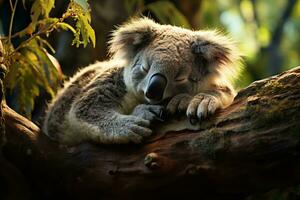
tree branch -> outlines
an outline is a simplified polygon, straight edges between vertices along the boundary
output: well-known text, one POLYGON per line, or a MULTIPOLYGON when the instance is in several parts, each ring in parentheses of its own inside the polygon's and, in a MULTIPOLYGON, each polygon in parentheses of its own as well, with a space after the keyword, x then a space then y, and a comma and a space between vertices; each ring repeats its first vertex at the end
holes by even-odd
POLYGON ((87 143, 72 147, 63 146, 49 140, 39 129, 36 125, 19 115, 6 106, 2 109, 5 119, 7 142, 3 149, 5 157, 22 171, 34 190, 34 194, 41 198, 46 199, 55 197, 81 199, 97 198, 106 199, 140 199, 192 197, 197 196, 204 198, 229 199, 239 199, 250 194, 266 191, 275 187, 285 187, 300 183, 300 111, 300 67, 254 83, 239 92, 232 105, 202 122, 202 128, 198 131, 184 131, 168 133, 163 136, 159 134, 142 145, 103 145, 87 143))

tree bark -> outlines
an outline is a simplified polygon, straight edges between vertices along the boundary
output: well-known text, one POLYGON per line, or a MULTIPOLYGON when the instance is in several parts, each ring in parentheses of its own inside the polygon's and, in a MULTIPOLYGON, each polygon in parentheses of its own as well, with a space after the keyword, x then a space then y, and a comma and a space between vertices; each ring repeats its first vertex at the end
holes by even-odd
POLYGON ((104 199, 119 199, 188 198, 195 197, 206 199, 240 199, 250 194, 267 191, 276 187, 286 187, 300 183, 300 66, 291 70, 270 78, 255 82, 238 93, 232 105, 225 109, 219 111, 213 116, 203 121, 199 131, 188 131, 170 132, 164 135, 157 133, 142 145, 103 145, 86 143, 71 147, 60 145, 48 139, 36 125, 16 113, 7 106, 3 105, 3 113, 5 120, 7 142, 3 149, 4 156, 20 170, 29 182, 35 198, 51 199, 58 196, 79 199, 99 198, 104 199))

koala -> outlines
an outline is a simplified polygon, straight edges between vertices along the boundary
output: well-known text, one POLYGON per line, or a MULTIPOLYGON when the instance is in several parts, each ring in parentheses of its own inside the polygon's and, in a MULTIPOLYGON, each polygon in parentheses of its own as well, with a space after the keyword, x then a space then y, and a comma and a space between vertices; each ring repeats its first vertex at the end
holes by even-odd
POLYGON ((132 20, 118 27, 113 33, 109 45, 109 60, 93 64, 82 69, 70 79, 49 106, 42 130, 51 138, 61 143, 73 145, 85 141, 108 144, 135 143, 140 143, 153 132, 153 123, 164 120, 165 116, 171 117, 178 115, 186 116, 183 129, 198 124, 218 109, 226 107, 232 102, 235 95, 231 82, 239 71, 241 58, 235 44, 231 38, 214 30, 194 31, 170 25, 161 25, 145 17, 132 20))

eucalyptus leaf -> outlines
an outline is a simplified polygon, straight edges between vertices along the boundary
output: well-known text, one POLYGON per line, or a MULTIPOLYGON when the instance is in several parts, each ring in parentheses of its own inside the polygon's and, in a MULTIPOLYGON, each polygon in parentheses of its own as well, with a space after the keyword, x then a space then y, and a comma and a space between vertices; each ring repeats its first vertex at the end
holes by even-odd
POLYGON ((31 12, 30 10, 32 23, 33 25, 37 25, 36 24, 40 18, 40 17, 47 18, 49 17, 49 14, 52 9, 54 6, 55 0, 35 0, 33 4, 32 3, 31 12))
POLYGON ((76 30, 70 25, 64 22, 60 22, 56 24, 58 25, 57 26, 62 29, 65 30, 70 30, 74 35, 76 32, 76 30))
POLYGON ((89 5, 87 1, 88 0, 72 0, 73 2, 79 5, 87 12, 89 12, 89 5))

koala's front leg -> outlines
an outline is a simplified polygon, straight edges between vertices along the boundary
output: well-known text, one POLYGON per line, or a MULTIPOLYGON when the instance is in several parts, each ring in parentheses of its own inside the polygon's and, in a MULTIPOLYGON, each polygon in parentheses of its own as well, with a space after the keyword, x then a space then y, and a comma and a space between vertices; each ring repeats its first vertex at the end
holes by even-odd
MULTIPOLYGON (((152 122, 161 118, 163 111, 162 106, 154 105, 145 105, 143 104, 136 106, 131 114, 127 115, 120 113, 118 107, 111 100, 111 104, 100 103, 95 101, 90 103, 89 106, 86 102, 86 98, 93 101, 88 95, 75 103, 70 112, 69 116, 69 120, 72 125, 73 132, 75 132, 84 134, 85 140, 94 141, 98 143, 115 144, 127 143, 131 142, 136 143, 141 143, 144 138, 150 136, 152 133, 150 126, 152 122)), ((68 143, 68 134, 65 139, 68 143)))
MULTIPOLYGON (((152 133, 150 127, 153 122, 157 120, 159 121, 163 121, 165 117, 164 113, 164 108, 159 105, 154 105, 138 104, 134 109, 130 115, 115 114, 117 117, 115 122, 111 125, 117 129, 111 132, 114 140, 113 143, 129 143, 127 142, 141 143, 144 138, 149 137, 152 133)), ((110 127, 106 127, 108 128, 108 132, 110 131, 110 127)))
POLYGON ((160 121, 164 121, 166 117, 166 113, 164 107, 159 105, 158 105, 141 104, 136 106, 131 114, 131 115, 136 116, 143 119, 148 120, 151 122, 155 121, 156 120, 160 121))

